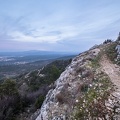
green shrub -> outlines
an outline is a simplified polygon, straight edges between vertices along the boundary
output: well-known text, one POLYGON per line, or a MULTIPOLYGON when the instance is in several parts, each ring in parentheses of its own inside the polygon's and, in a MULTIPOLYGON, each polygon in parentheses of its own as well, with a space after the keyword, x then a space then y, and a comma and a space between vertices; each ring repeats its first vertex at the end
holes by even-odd
POLYGON ((117 45, 117 42, 115 42, 111 44, 105 49, 105 52, 109 59, 113 62, 115 62, 115 60, 117 57, 117 50, 115 49, 117 45))
POLYGON ((36 109, 40 108, 44 100, 44 96, 39 96, 36 101, 35 103, 35 107, 36 109))
POLYGON ((87 92, 89 87, 87 84, 85 84, 81 86, 81 92, 87 92))
POLYGON ((16 82, 13 80, 8 80, 10 79, 6 80, 0 85, 0 91, 1 95, 5 96, 6 95, 10 96, 18 94, 18 91, 16 86, 16 82))
POLYGON ((101 57, 102 53, 99 53, 98 56, 91 60, 91 67, 95 69, 98 69, 96 68, 100 67, 99 61, 101 57))

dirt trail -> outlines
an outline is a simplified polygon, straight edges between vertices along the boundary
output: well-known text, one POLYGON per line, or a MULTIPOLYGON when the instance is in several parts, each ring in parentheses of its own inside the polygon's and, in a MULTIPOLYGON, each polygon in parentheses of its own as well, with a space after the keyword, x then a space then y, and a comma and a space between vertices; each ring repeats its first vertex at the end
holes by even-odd
POLYGON ((108 59, 107 60, 107 56, 103 55, 103 56, 100 63, 103 71, 109 76, 113 84, 116 85, 118 93, 119 91, 120 93, 120 67, 114 64, 108 59))
POLYGON ((120 66, 118 66, 114 64, 108 59, 106 55, 103 55, 100 62, 102 70, 109 76, 112 82, 116 87, 115 91, 110 94, 113 96, 110 96, 107 103, 108 103, 108 107, 109 105, 113 107, 110 108, 113 108, 117 106, 117 110, 116 108, 117 114, 114 115, 114 119, 112 120, 120 120, 120 66))

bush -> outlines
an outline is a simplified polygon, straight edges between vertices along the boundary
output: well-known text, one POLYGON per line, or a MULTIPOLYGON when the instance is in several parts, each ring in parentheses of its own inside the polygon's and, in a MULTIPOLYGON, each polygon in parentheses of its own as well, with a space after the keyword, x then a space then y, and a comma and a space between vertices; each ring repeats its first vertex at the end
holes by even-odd
POLYGON ((43 96, 39 96, 36 101, 35 104, 35 108, 37 109, 41 107, 43 103, 45 97, 43 96))
POLYGON ((58 93, 55 97, 58 102, 62 104, 63 102, 64 104, 65 97, 60 93, 58 93))
POLYGON ((89 87, 88 84, 83 84, 81 87, 81 92, 87 92, 89 87))
POLYGON ((5 96, 6 95, 10 96, 18 94, 18 91, 16 86, 16 82, 12 80, 5 80, 0 86, 0 91, 1 95, 5 96))
POLYGON ((99 61, 101 56, 100 53, 97 57, 91 60, 91 65, 93 68, 97 68, 100 67, 99 61))
POLYGON ((104 41, 103 44, 111 43, 113 41, 110 39, 108 39, 104 41))
POLYGON ((12 80, 7 80, 3 82, 0 86, 0 118, 2 118, 4 120, 14 120, 16 113, 19 113, 17 112, 21 109, 18 109, 19 99, 19 94, 16 86, 16 82, 12 80))
POLYGON ((106 54, 111 61, 114 62, 115 62, 115 60, 117 57, 117 50, 115 49, 117 45, 117 43, 115 42, 111 44, 106 48, 106 51, 105 49, 106 54))

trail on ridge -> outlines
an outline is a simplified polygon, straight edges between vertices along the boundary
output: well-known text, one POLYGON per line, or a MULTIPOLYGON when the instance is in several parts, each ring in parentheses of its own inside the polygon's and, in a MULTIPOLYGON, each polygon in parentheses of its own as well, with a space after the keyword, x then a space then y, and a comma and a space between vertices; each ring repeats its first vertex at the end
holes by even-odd
POLYGON ((120 120, 120 66, 117 65, 112 63, 107 57, 106 55, 103 55, 100 61, 100 64, 102 69, 109 77, 112 83, 117 87, 114 88, 116 88, 114 92, 111 93, 112 96, 109 97, 108 102, 108 107, 110 104, 114 110, 114 107, 118 108, 114 111, 117 111, 117 114, 115 114, 114 119, 115 120, 120 120))
POLYGON ((106 55, 103 55, 100 62, 102 69, 110 78, 113 84, 116 85, 117 89, 117 90, 120 94, 120 67, 114 64, 108 59, 106 55))

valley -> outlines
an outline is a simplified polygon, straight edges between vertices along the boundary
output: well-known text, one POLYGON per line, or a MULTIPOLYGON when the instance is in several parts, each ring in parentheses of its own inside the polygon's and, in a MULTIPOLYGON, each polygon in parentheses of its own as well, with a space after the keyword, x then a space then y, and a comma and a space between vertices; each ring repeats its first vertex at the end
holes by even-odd
POLYGON ((22 118, 22 120, 27 117, 29 120, 29 118, 32 114, 34 112, 41 106, 44 100, 47 93, 50 89, 54 88, 54 83, 55 81, 70 63, 71 61, 72 56, 66 56, 60 58, 49 60, 45 60, 37 61, 25 64, 16 65, 4 65, 0 67, 1 73, 0 71, 1 75, 5 75, 2 73, 6 73, 5 76, 2 77, 0 83, 0 119, 3 119, 8 120, 6 119, 12 120, 16 119, 21 120, 22 118))
POLYGON ((72 58, 76 55, 73 54, 73 55, 69 53, 63 53, 47 52, 43 52, 33 51, 35 52, 27 51, 29 52, 25 52, 11 53, 13 52, 9 53, 0 53, 0 80, 7 78, 18 76, 18 75, 29 72, 33 70, 40 69, 44 66, 45 66, 50 63, 56 60, 63 60, 72 58))

